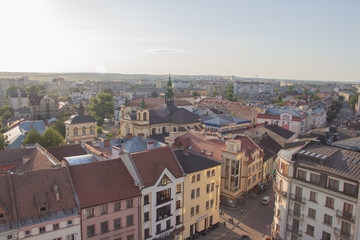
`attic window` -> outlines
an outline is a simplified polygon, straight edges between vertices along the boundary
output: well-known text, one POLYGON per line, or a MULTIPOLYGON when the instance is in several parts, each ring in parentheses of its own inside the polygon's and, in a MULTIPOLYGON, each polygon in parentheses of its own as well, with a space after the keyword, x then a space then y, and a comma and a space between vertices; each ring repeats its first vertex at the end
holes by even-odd
POLYGON ((39 207, 39 212, 46 212, 47 211, 47 207, 41 207, 40 209, 39 207))
POLYGON ((5 217, 5 213, 1 213, 0 211, 0 219, 6 218, 5 217))
POLYGON ((161 183, 158 185, 164 186, 172 182, 165 174, 161 180, 161 183))

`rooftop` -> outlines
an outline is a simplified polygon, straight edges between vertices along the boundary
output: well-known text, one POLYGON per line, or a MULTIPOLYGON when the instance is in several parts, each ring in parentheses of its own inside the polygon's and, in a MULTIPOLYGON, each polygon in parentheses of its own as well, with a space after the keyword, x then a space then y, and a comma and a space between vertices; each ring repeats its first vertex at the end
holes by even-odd
POLYGON ((186 155, 183 149, 175 149, 174 152, 186 174, 196 172, 207 169, 215 167, 221 165, 222 163, 220 162, 209 158, 189 151, 186 155))

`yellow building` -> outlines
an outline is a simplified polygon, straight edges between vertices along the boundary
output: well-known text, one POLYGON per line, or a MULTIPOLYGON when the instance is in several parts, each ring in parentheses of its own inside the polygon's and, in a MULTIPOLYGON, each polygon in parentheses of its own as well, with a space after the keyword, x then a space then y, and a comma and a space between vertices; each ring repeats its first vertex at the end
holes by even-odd
POLYGON ((203 231, 211 229, 219 223, 220 186, 221 170, 221 162, 200 155, 183 149, 176 149, 174 152, 180 163, 185 173, 183 197, 183 223, 184 229, 183 236, 185 239, 203 231))
POLYGON ((120 121, 121 137, 125 137, 130 134, 135 135, 144 134, 147 138, 149 135, 166 133, 174 131, 175 132, 181 129, 187 130, 193 126, 200 126, 201 122, 199 116, 183 108, 179 108, 174 105, 174 94, 172 90, 172 83, 169 77, 169 80, 167 84, 168 88, 165 94, 165 105, 157 109, 149 109, 145 104, 144 99, 138 107, 131 107, 128 101, 127 101, 120 107, 121 115, 120 121))
POLYGON ((88 115, 84 115, 84 107, 81 103, 78 110, 78 115, 72 115, 68 120, 64 122, 65 126, 66 132, 65 140, 68 142, 75 143, 86 142, 94 140, 97 136, 97 122, 92 116, 88 115))

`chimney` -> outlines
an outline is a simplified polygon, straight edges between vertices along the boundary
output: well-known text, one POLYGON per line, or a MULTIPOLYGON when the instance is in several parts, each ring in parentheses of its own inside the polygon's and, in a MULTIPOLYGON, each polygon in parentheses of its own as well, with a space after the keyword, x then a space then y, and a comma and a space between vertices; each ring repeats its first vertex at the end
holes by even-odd
POLYGON ((154 148, 154 142, 152 141, 148 142, 147 143, 147 150, 155 149, 154 148))
POLYGON ((121 155, 123 151, 123 147, 121 146, 113 146, 112 149, 112 159, 116 159, 120 158, 120 154, 121 155))
POLYGON ((188 147, 185 147, 184 150, 184 154, 187 155, 188 155, 188 149, 189 151, 188 147))

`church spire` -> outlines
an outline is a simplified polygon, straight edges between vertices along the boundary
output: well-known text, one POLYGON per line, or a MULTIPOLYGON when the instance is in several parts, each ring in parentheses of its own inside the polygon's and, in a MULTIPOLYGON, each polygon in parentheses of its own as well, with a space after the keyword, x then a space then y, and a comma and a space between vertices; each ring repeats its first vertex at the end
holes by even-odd
POLYGON ((174 93, 172 87, 172 83, 171 78, 169 73, 169 78, 167 84, 167 90, 165 94, 165 103, 168 104, 173 104, 174 98, 174 93))
POLYGON ((84 110, 85 110, 83 105, 81 101, 80 104, 77 110, 78 110, 78 115, 84 115, 84 110))

